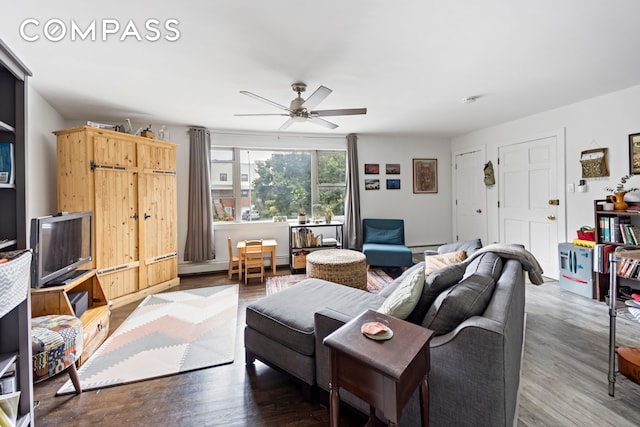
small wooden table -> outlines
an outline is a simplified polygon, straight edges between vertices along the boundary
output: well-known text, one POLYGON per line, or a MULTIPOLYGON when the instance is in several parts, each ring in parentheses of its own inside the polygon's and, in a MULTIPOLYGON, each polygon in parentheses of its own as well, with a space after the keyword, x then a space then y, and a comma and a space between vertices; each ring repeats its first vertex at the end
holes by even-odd
POLYGON ((329 348, 330 368, 330 410, 331 426, 339 426, 339 388, 343 387, 359 398, 370 404, 370 416, 367 426, 374 425, 379 422, 375 415, 375 407, 382 411, 390 426, 398 425, 402 410, 415 390, 419 385, 422 421, 422 426, 428 426, 429 406, 428 374, 430 369, 430 351, 429 344, 434 332, 417 325, 370 310, 368 310, 329 335, 324 340, 324 344, 329 348), (361 324, 376 321, 386 324, 393 332, 393 337, 386 341, 378 341, 367 338, 361 331, 361 324))
MULTIPOLYGON (((262 239, 262 245, 265 252, 270 252, 271 256, 271 264, 272 274, 276 274, 276 255, 277 241, 274 239, 262 239)), ((240 264, 240 270, 242 270, 242 266, 243 262, 245 247, 245 242, 246 241, 242 240, 237 242, 237 246, 239 254, 240 264)))

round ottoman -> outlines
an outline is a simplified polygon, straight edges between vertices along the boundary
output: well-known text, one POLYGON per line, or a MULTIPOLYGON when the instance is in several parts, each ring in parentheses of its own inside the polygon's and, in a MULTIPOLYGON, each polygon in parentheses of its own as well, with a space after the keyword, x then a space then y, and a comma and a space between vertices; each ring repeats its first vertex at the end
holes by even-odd
POLYGON ((313 252, 306 256, 306 270, 308 278, 317 278, 364 290, 367 290, 367 278, 366 259, 365 255, 360 252, 344 249, 327 249, 313 252))

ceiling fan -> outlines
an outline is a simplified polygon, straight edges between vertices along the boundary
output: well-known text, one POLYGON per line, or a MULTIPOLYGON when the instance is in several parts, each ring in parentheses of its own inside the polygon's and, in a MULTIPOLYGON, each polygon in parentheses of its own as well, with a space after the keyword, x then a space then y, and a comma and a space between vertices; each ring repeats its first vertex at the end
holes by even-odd
POLYGON ((306 91, 306 84, 298 82, 291 85, 292 90, 297 93, 297 97, 291 101, 290 106, 288 107, 247 91, 239 91, 243 94, 276 107, 288 113, 256 114, 236 114, 236 116, 267 116, 271 115, 282 116, 287 116, 290 118, 283 123, 279 130, 286 129, 295 122, 310 121, 314 123, 330 129, 336 129, 338 125, 323 119, 319 117, 328 116, 353 115, 366 114, 367 108, 340 109, 326 110, 312 110, 333 91, 330 89, 321 85, 306 100, 302 98, 301 94, 306 91))

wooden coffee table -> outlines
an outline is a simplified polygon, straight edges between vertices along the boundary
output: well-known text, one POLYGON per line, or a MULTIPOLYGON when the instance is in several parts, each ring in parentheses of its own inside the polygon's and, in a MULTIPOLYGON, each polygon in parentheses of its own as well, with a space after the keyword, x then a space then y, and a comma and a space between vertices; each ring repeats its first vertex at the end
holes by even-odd
POLYGON ((422 426, 428 426, 429 406, 428 374, 430 369, 430 351, 429 344, 434 332, 417 325, 370 310, 368 310, 332 333, 324 339, 324 344, 329 348, 330 368, 330 410, 331 426, 337 427, 339 423, 340 387, 344 388, 370 405, 370 418, 367 426, 374 425, 379 422, 374 414, 376 408, 382 411, 390 426, 398 424, 402 410, 415 390, 419 385, 422 422, 422 426), (386 324, 393 332, 392 338, 385 341, 378 341, 368 338, 361 333, 361 324, 375 321, 386 324))

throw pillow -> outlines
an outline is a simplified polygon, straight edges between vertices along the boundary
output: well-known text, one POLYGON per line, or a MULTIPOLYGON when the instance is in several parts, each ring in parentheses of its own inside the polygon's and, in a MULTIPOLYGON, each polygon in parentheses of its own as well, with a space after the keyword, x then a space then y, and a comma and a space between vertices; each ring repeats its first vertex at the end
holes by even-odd
POLYGON ((436 335, 443 335, 450 332, 467 319, 473 316, 482 314, 491 298, 495 285, 495 281, 491 276, 485 275, 473 274, 447 290, 440 294, 429 309, 422 323, 423 326, 434 331, 436 335))
POLYGON ((383 229, 367 226, 365 231, 366 237, 364 243, 396 244, 403 244, 403 230, 399 228, 393 229, 383 229))
POLYGON ((401 283, 396 288, 377 311, 403 320, 407 318, 417 304, 422 292, 424 284, 424 269, 417 269, 411 274, 407 275, 401 283))
POLYGON ((441 292, 458 283, 462 278, 466 269, 463 264, 454 264, 438 270, 425 277, 425 282, 421 297, 413 311, 406 320, 416 324, 421 324, 429 308, 441 292))
POLYGON ((466 252, 462 250, 438 255, 425 256, 425 275, 429 275, 438 270, 449 265, 460 263, 466 259, 466 252))

